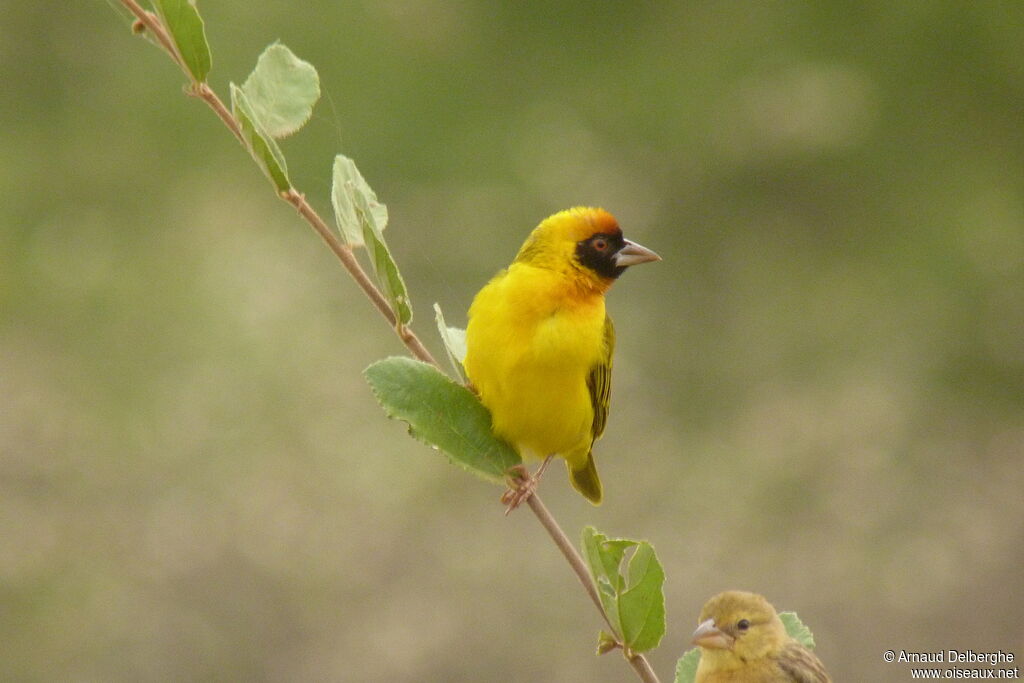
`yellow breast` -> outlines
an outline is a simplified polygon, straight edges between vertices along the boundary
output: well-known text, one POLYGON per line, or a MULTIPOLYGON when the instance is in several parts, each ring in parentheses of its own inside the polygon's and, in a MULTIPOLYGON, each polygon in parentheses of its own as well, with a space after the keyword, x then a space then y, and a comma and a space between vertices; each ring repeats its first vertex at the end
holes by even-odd
POLYGON ((484 405, 491 411, 495 433, 518 448, 523 456, 543 457, 589 448, 594 414, 587 383, 589 372, 603 355, 604 296, 581 288, 561 274, 517 262, 482 289, 470 307, 465 368, 484 405))

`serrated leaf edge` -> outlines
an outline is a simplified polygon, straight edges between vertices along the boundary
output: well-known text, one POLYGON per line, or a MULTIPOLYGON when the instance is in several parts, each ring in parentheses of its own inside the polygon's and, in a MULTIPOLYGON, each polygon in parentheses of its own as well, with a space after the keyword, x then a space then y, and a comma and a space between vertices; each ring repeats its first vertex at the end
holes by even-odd
MULTIPOLYGON (((489 482, 505 486, 504 474, 500 475, 476 468, 456 458, 451 454, 428 440, 416 431, 412 424, 405 419, 395 414, 393 410, 383 401, 377 389, 367 374, 370 369, 382 363, 396 359, 413 360, 402 356, 392 356, 376 361, 363 370, 363 374, 375 399, 384 412, 387 418, 407 424, 407 431, 412 438, 434 450, 443 454, 450 463, 465 471, 489 482)), ((457 388, 465 390, 467 389, 439 371, 439 375, 446 381, 457 388)), ((466 439, 460 433, 460 438, 466 439)))
POLYGON ((813 634, 810 628, 803 623, 796 612, 792 611, 779 612, 780 621, 781 619, 788 635, 809 649, 813 650, 816 646, 813 634))
POLYGON ((700 649, 695 647, 688 650, 678 659, 676 665, 674 683, 694 683, 696 673, 700 660, 700 649), (683 672, 681 669, 684 663, 688 664, 692 663, 692 671, 683 672), (686 678, 681 677, 686 674, 686 678))
MULTIPOLYGON (((639 580, 633 580, 633 570, 632 563, 642 548, 650 550, 650 559, 648 566, 652 560, 657 569, 657 573, 660 577, 661 586, 659 590, 661 594, 661 600, 655 599, 650 602, 641 622, 643 626, 631 639, 623 632, 623 638, 627 645, 638 652, 646 652, 658 647, 667 630, 666 613, 664 603, 664 585, 665 575, 664 568, 658 559, 652 544, 647 541, 638 541, 633 555, 629 561, 628 569, 632 585, 621 592, 617 604, 621 607, 622 597, 638 589, 640 584, 639 580), (641 639, 650 628, 661 631, 651 646, 637 650, 634 644, 641 639), (658 609, 661 613, 660 623, 650 627, 651 616, 658 609)), ((644 570, 644 577, 648 574, 650 570, 644 570)), ((620 616, 619 624, 623 623, 620 616)))
POLYGON ((285 138, 294 134, 307 124, 312 117, 313 110, 321 95, 319 74, 313 64, 299 57, 289 48, 278 39, 265 48, 257 59, 256 65, 240 87, 248 97, 249 93, 246 87, 260 67, 260 63, 271 49, 281 48, 297 62, 310 68, 315 78, 315 88, 316 94, 308 106, 308 111, 301 122, 277 134, 272 134, 266 130, 266 124, 261 122, 264 134, 273 139, 277 140, 285 138))

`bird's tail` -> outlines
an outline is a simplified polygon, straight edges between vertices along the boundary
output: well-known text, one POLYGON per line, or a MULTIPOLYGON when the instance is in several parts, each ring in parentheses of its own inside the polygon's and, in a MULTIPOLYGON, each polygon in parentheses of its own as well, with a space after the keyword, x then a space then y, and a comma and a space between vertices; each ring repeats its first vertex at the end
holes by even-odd
POLYGON ((573 487, 593 504, 598 505, 602 502, 603 490, 601 482, 597 472, 592 452, 588 452, 584 461, 578 464, 571 463, 566 460, 570 480, 573 487))

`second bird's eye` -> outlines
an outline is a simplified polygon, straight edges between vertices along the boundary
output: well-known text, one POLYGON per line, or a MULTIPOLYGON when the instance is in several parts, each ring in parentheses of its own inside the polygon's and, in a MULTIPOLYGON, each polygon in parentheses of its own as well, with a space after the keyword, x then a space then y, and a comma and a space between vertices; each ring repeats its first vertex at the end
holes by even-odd
POLYGON ((742 631, 747 630, 750 626, 749 620, 745 619, 741 619, 737 624, 737 628, 742 631))

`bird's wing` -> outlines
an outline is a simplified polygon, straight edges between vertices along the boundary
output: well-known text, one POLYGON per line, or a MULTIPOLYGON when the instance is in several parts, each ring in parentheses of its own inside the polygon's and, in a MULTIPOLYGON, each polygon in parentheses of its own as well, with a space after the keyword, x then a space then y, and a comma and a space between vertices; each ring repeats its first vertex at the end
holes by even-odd
POLYGON ((823 665, 816 655, 801 644, 793 642, 784 647, 777 660, 780 667, 790 678, 793 683, 831 683, 831 679, 825 670, 823 665))
POLYGON ((610 404, 612 360, 615 342, 615 332, 611 318, 606 315, 604 324, 603 347, 603 353, 601 357, 591 370, 587 380, 594 414, 592 429, 592 434, 594 441, 601 436, 605 428, 610 404))

